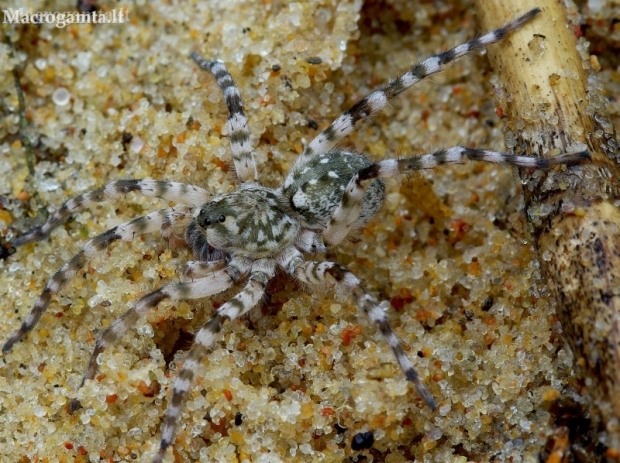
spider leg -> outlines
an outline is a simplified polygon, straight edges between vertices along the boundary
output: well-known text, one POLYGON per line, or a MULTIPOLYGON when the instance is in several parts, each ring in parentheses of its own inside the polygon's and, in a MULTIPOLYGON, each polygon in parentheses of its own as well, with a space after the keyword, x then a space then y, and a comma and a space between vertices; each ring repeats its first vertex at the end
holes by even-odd
POLYGON ((156 231, 162 228, 163 224, 191 214, 191 208, 183 206, 174 208, 163 209, 135 219, 115 227, 91 239, 85 244, 84 248, 58 270, 47 283, 43 291, 39 297, 30 313, 17 332, 12 335, 2 348, 3 352, 7 352, 35 326, 48 306, 53 295, 58 293, 65 285, 71 279, 99 252, 104 250, 113 242, 118 240, 130 241, 138 236, 156 231))
POLYGON ((490 32, 480 37, 472 39, 463 44, 441 53, 429 57, 383 87, 372 92, 355 104, 336 119, 312 141, 297 160, 294 169, 299 168, 308 161, 311 157, 328 152, 338 141, 352 132, 357 122, 384 108, 390 100, 423 79, 443 70, 446 64, 475 50, 480 49, 497 42, 504 38, 507 34, 516 30, 532 19, 540 12, 540 8, 535 8, 501 27, 490 32))
POLYGON ((300 231, 298 238, 295 243, 295 247, 300 250, 306 253, 311 253, 313 254, 325 252, 326 248, 322 237, 314 231, 308 229, 300 231))
POLYGON ((347 186, 340 202, 334 212, 327 227, 322 234, 326 246, 330 247, 340 244, 354 227, 361 211, 367 184, 362 184, 358 173, 354 175, 347 186))
POLYGON ((181 413, 184 400, 201 360, 207 353, 212 344, 216 341, 225 321, 231 321, 245 314, 260 301, 264 294, 267 283, 275 274, 275 264, 267 259, 254 262, 249 279, 243 290, 218 309, 196 335, 194 342, 174 383, 173 394, 167 409, 162 431, 162 436, 159 450, 153 461, 155 463, 161 463, 168 447, 170 446, 173 440, 176 424, 181 413))
POLYGON ((499 164, 507 164, 524 168, 547 169, 557 165, 572 165, 581 163, 592 158, 587 151, 559 155, 548 158, 539 158, 515 155, 482 149, 476 149, 458 146, 443 150, 439 150, 429 154, 406 158, 385 160, 371 165, 360 170, 349 182, 341 200, 322 235, 327 246, 335 246, 344 240, 356 223, 363 205, 364 195, 368 185, 367 180, 382 178, 390 178, 424 169, 432 169, 444 164, 460 164, 469 161, 478 161, 499 164))
POLYGON ((224 258, 225 254, 223 251, 213 248, 208 242, 203 228, 199 226, 195 219, 191 220, 186 229, 185 237, 185 241, 192 251, 195 259, 201 261, 212 261, 224 258))
POLYGON ((419 394, 431 409, 436 409, 435 400, 422 382, 412 364, 406 355, 400 341, 389 324, 387 317, 377 300, 363 288, 359 279, 350 271, 337 263, 329 262, 304 261, 300 253, 288 251, 281 254, 278 264, 301 282, 313 285, 329 283, 338 285, 347 291, 353 298, 358 306, 378 328, 380 332, 391 348, 399 365, 403 371, 407 380, 413 383, 419 394))
POLYGON ((189 281, 206 277, 210 274, 223 269, 227 262, 223 259, 214 261, 207 262, 201 261, 190 261, 185 264, 183 268, 183 276, 184 280, 189 281))
POLYGON ((255 182, 258 178, 256 165, 253 156, 253 148, 250 143, 249 137, 249 133, 247 128, 248 122, 243 109, 243 104, 240 93, 225 65, 220 61, 211 61, 201 58, 196 52, 192 52, 190 56, 198 65, 201 69, 210 71, 215 78, 218 85, 222 90, 229 112, 229 117, 227 122, 233 159, 238 178, 242 182, 251 181, 255 182))
POLYGON ((507 164, 522 168, 547 169, 557 165, 573 165, 581 163, 591 158, 589 152, 584 151, 559 155, 548 158, 539 158, 509 154, 482 149, 476 149, 459 146, 443 150, 439 150, 429 154, 407 158, 386 160, 376 163, 360 170, 358 174, 360 181, 376 178, 389 178, 402 174, 425 169, 432 169, 444 164, 458 164, 470 161, 479 161, 498 164, 507 164))
POLYGON ((204 189, 192 185, 176 182, 148 180, 117 180, 90 192, 79 195, 68 201, 42 225, 34 228, 15 239, 11 244, 16 247, 47 237, 53 229, 65 222, 70 216, 94 204, 110 200, 116 200, 121 198, 127 193, 134 191, 148 197, 157 197, 167 200, 195 206, 199 206, 209 200, 210 196, 204 189))
MULTIPOLYGON (((81 388, 87 380, 94 378, 97 370, 97 358, 106 348, 120 339, 129 329, 133 327, 142 316, 155 307, 164 299, 181 300, 204 298, 221 292, 229 288, 233 284, 233 280, 225 271, 221 270, 210 275, 191 282, 176 282, 168 284, 144 296, 129 310, 111 324, 98 338, 87 369, 80 384, 81 388)), ((74 398, 70 407, 72 412, 78 409, 80 405, 78 400, 74 398)))

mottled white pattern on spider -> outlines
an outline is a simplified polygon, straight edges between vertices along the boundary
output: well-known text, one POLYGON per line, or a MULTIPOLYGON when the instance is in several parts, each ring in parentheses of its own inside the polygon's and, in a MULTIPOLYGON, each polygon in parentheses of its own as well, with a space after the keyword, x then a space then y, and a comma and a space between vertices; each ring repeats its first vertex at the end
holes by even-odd
MULTIPOLYGON (((316 254, 343 241, 350 232, 363 226, 374 216, 383 202, 385 187, 381 179, 449 163, 460 163, 470 160, 509 164, 527 168, 548 168, 553 165, 578 163, 588 157, 587 153, 568 154, 549 159, 532 158, 458 146, 421 156, 374 162, 359 154, 334 148, 337 142, 353 131, 356 123, 384 107, 393 98, 425 77, 441 71, 448 62, 499 40, 532 19, 541 10, 535 9, 500 28, 457 47, 426 59, 401 76, 365 97, 340 116, 314 139, 303 152, 279 189, 271 189, 259 184, 240 94, 223 62, 202 60, 195 52, 191 56, 201 68, 212 73, 222 91, 229 110, 228 126, 232 155, 240 187, 234 193, 212 196, 201 187, 175 182, 147 180, 120 180, 67 201, 44 225, 33 229, 15 240, 13 244, 19 246, 44 238, 73 214, 98 202, 121 199, 131 191, 176 202, 184 205, 161 210, 130 221, 93 238, 51 278, 20 329, 6 342, 2 351, 7 352, 34 327, 56 293, 98 252, 117 240, 129 241, 146 233, 161 231, 168 238, 178 226, 185 226, 185 240, 196 260, 185 264, 183 281, 170 283, 146 295, 99 336, 82 384, 95 376, 98 355, 127 332, 148 311, 165 299, 175 300, 204 298, 224 291, 237 282, 245 281, 244 289, 217 310, 199 332, 175 381, 162 432, 160 447, 153 460, 160 463, 171 443, 184 400, 200 361, 217 339, 224 322, 242 316, 261 301, 266 286, 278 267, 304 284, 337 286, 350 294, 357 305, 377 327, 391 348, 407 379, 412 382, 429 407, 435 409, 435 401, 418 376, 391 327, 379 302, 363 289, 358 278, 343 266, 333 262, 306 260, 303 254, 316 254)), ((80 406, 74 400, 72 410, 80 406)))

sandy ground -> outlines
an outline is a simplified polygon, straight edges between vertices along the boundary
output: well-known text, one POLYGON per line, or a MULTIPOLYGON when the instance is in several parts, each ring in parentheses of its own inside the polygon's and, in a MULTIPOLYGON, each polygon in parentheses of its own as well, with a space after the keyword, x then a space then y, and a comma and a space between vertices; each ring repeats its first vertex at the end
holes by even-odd
MULTIPOLYGON (((283 275, 276 276, 263 306, 228 326, 212 353, 205 359, 189 396, 169 461, 345 461, 362 453, 369 461, 467 462, 482 461, 535 462, 549 458, 561 425, 571 420, 587 462, 598 460, 606 447, 587 411, 586 383, 577 376, 528 236, 516 174, 506 167, 466 164, 389 181, 386 203, 378 216, 351 241, 325 256, 348 266, 373 293, 386 301, 390 320, 439 406, 432 413, 400 373, 386 344, 343 294, 305 289, 283 275), (355 434, 370 431, 374 436, 373 448, 359 452, 350 448, 355 434)), ((16 57, 9 59, 9 46, 0 44, 0 199, 0 232, 7 239, 37 222, 37 209, 57 210, 66 199, 115 179, 150 178, 190 182, 216 193, 231 192, 236 186, 225 129, 226 109, 214 80, 187 57, 192 50, 227 63, 243 96, 262 183, 277 186, 305 145, 347 107, 421 58, 459 44, 479 33, 474 14, 463 2, 420 2, 413 8, 406 1, 194 2, 101 2, 102 10, 128 8, 130 21, 121 25, 3 26, 15 45, 16 57), (18 127, 18 102, 10 72, 19 67, 35 153, 35 177, 30 179, 18 127)), ((149 461, 159 445, 159 432, 173 380, 194 333, 230 294, 203 301, 161 303, 137 328, 101 356, 99 376, 77 391, 97 334, 147 292, 177 278, 190 253, 153 235, 111 246, 56 296, 35 330, 0 358, 0 458, 4 461, 149 461), (76 396, 84 407, 71 416, 66 406, 76 396)), ((396 100, 346 140, 344 144, 377 159, 422 153, 458 144, 505 150, 486 57, 480 54, 457 61, 446 71, 396 100)), ((79 213, 47 240, 25 246, 0 263, 0 340, 16 330, 53 273, 93 235, 167 204, 130 194, 126 200, 79 213)), ((590 2, 586 30, 602 65, 600 76, 611 102, 612 117, 618 118, 617 32, 609 33, 611 2, 590 2)), ((32 11, 74 11, 76 2, 29 2, 32 11)))

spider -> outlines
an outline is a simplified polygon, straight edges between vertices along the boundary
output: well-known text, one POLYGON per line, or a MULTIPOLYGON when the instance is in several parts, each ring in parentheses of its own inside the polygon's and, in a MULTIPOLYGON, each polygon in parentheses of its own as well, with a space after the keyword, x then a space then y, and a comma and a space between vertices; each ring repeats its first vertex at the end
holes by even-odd
MULTIPOLYGON (((306 259, 306 255, 321 254, 340 243, 353 231, 366 225, 381 207, 385 193, 383 179, 451 163, 462 163, 469 160, 508 164, 527 169, 546 169, 559 165, 574 165, 590 158, 587 152, 565 154, 548 159, 534 158, 458 146, 419 156, 373 162, 363 155, 334 147, 338 142, 353 131, 357 122, 384 108, 389 101, 424 78, 439 72, 451 61, 497 42, 535 17, 541 10, 536 8, 493 31, 442 53, 427 58, 385 86, 370 93, 337 118, 307 146, 279 188, 268 188, 259 183, 241 97, 225 65, 219 61, 207 61, 194 52, 190 56, 201 69, 210 71, 222 91, 229 113, 227 124, 234 166, 240 185, 237 191, 227 194, 212 195, 203 188, 185 183, 150 180, 118 180, 69 200, 43 224, 16 238, 12 244, 17 247, 45 238, 72 215, 96 203, 121 199, 130 191, 183 204, 156 211, 117 226, 89 240, 77 254, 52 276, 24 322, 2 347, 5 354, 36 325, 52 299, 94 256, 115 241, 130 241, 141 235, 159 231, 164 238, 171 238, 179 226, 184 227, 184 240, 196 259, 185 263, 182 279, 165 285, 140 298, 135 305, 99 335, 81 384, 95 377, 98 355, 123 336, 142 317, 165 299, 178 300, 205 298, 222 292, 237 284, 243 284, 241 291, 216 310, 197 334, 174 384, 163 425, 159 449, 153 461, 161 462, 173 440, 185 398, 199 363, 217 340, 224 324, 245 314, 262 300, 267 284, 278 268, 304 284, 336 287, 348 293, 360 309, 376 326, 392 350, 403 373, 431 409, 436 409, 436 402, 414 369, 378 300, 364 289, 359 279, 345 267, 334 262, 306 259)), ((80 405, 74 399, 70 410, 75 411, 80 405)))

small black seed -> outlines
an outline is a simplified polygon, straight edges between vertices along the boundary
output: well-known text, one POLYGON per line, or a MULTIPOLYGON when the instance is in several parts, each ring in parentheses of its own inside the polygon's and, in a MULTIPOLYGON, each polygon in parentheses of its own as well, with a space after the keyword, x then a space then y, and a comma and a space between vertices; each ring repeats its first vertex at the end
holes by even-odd
POLYGON ((374 443, 374 436, 372 432, 362 432, 355 435, 352 440, 351 447, 352 450, 357 451, 365 449, 368 449, 372 447, 374 443))
POLYGON ((235 426, 240 426, 243 422, 243 415, 239 412, 237 412, 235 416, 235 418, 234 422, 235 426))

